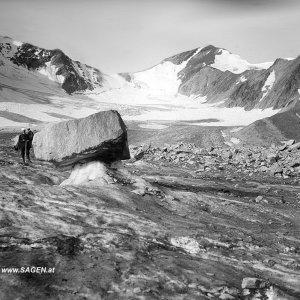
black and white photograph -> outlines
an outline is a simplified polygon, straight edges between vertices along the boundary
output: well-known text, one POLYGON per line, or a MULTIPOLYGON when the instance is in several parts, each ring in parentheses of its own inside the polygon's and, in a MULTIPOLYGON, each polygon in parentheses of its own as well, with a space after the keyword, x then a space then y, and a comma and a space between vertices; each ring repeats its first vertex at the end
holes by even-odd
POLYGON ((0 300, 300 300, 300 0, 0 0, 0 300))

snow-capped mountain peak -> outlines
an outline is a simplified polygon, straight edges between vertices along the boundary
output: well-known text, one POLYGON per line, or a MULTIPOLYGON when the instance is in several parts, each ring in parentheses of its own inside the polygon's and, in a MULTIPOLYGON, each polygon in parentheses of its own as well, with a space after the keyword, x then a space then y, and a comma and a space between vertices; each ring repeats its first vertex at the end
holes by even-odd
POLYGON ((162 92, 162 93, 174 95, 180 91, 180 87, 193 76, 206 68, 215 69, 224 72, 229 72, 235 74, 241 74, 248 70, 261 70, 269 68, 272 63, 264 64, 251 64, 239 56, 232 53, 225 49, 210 45, 204 48, 198 48, 178 54, 164 60, 159 64, 147 70, 135 73, 129 76, 132 83, 139 87, 145 88, 162 92))
POLYGON ((142 89, 151 94, 157 94, 171 98, 178 94, 204 101, 208 104, 213 103, 220 103, 224 106, 231 107, 239 106, 249 110, 256 108, 262 109, 269 108, 280 108, 291 105, 299 99, 300 77, 300 58, 288 60, 284 59, 278 59, 273 63, 252 64, 239 56, 225 49, 210 45, 203 48, 197 48, 177 54, 165 59, 155 66, 146 70, 134 73, 126 73, 111 75, 104 74, 97 69, 77 61, 73 60, 60 50, 48 50, 26 43, 19 42, 7 37, 0 37, 0 73, 4 74, 10 68, 20 68, 54 82, 69 94, 81 92, 86 95, 99 94, 106 90, 117 89, 121 90, 124 86, 135 89, 142 89))
POLYGON ((136 86, 142 87, 162 92, 166 94, 176 94, 181 83, 181 81, 178 75, 186 66, 193 56, 197 55, 201 50, 200 48, 194 50, 192 55, 183 60, 178 62, 177 64, 169 60, 165 60, 160 63, 152 68, 145 71, 139 72, 133 74, 133 81, 136 86))
POLYGON ((97 69, 77 61, 72 60, 59 49, 51 50, 44 49, 27 43, 19 42, 7 37, 0 37, 0 58, 3 60, 7 60, 20 67, 25 68, 31 71, 36 72, 61 85, 68 94, 81 91, 92 90, 97 87, 101 87, 103 82, 103 74, 97 69))
POLYGON ((123 74, 125 78, 137 87, 157 92, 171 96, 179 94, 199 99, 205 99, 205 103, 221 103, 226 106, 240 106, 250 110, 254 108, 279 108, 289 105, 298 99, 299 80, 296 74, 293 70, 300 63, 299 59, 292 60, 282 59, 271 62, 254 64, 225 49, 210 45, 203 48, 198 48, 177 54, 164 60, 159 64, 147 70, 131 74, 123 74))

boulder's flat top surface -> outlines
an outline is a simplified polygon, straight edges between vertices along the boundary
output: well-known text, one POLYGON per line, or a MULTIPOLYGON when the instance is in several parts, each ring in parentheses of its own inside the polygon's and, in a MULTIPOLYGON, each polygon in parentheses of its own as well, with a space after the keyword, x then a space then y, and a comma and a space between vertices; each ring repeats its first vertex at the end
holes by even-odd
POLYGON ((262 292, 271 286, 284 295, 292 295, 291 299, 300 299, 299 238, 300 222, 299 183, 296 178, 286 180, 282 178, 242 175, 220 170, 196 173, 195 166, 175 165, 162 158, 156 161, 146 155, 139 160, 126 162, 121 170, 110 170, 109 174, 115 183, 98 187, 70 186, 57 186, 71 174, 57 170, 49 164, 36 161, 30 166, 22 167, 16 153, 12 151, 10 140, 14 134, 0 132, 0 203, 1 207, 0 218, 0 264, 7 267, 36 266, 55 267, 55 274, 0 274, 1 299, 100 299, 217 299, 227 297, 238 298, 247 293, 247 286, 256 285, 249 293, 262 292), (250 278, 259 278, 267 284, 256 286, 258 281, 250 278))
POLYGON ((103 160, 101 161, 113 160, 128 159, 129 155, 127 139, 127 129, 120 115, 117 111, 110 110, 97 113, 84 118, 66 121, 48 125, 41 131, 35 134, 33 141, 36 157, 41 160, 52 161, 59 164, 67 165, 71 165, 88 160, 103 160))

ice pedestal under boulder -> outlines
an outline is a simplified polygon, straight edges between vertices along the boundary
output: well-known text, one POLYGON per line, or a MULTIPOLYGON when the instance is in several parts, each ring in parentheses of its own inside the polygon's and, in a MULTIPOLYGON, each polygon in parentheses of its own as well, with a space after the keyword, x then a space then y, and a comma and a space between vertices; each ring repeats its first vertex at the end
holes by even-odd
POLYGON ((113 179, 109 176, 106 174, 107 169, 106 165, 104 163, 97 161, 93 162, 91 162, 81 165, 76 165, 72 171, 72 172, 69 178, 62 182, 61 185, 104 185, 112 183, 114 183, 113 179))
POLYGON ((83 164, 92 161, 112 162, 118 160, 130 159, 130 155, 128 146, 126 126, 118 112, 110 110, 97 113, 81 119, 77 119, 48 125, 34 136, 33 145, 36 159, 50 161, 59 167, 72 167, 79 163, 83 164))

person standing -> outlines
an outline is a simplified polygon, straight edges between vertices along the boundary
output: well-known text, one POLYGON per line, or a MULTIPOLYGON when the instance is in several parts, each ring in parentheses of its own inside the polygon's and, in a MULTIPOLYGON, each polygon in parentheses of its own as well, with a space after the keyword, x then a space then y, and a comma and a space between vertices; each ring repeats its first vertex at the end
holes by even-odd
POLYGON ((32 147, 32 143, 34 135, 34 133, 30 130, 32 129, 28 128, 26 133, 28 138, 27 146, 26 157, 29 162, 31 162, 30 155, 30 150, 32 147))
MULTIPOLYGON (((29 138, 25 128, 21 128, 22 132, 19 136, 18 141, 15 147, 15 150, 20 150, 22 159, 23 160, 23 164, 26 165, 25 155, 27 159, 29 157, 27 153, 28 149, 27 151, 28 146, 29 138)), ((29 160, 30 162, 30 159, 29 160)))

